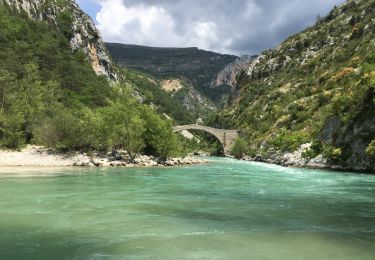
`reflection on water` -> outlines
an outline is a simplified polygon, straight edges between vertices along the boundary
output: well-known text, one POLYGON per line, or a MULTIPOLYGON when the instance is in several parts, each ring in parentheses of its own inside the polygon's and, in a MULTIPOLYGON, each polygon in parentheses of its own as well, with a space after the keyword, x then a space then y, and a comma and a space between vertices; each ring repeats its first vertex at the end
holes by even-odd
POLYGON ((375 176, 355 174, 284 168, 272 165, 244 162, 221 158, 210 164, 190 167, 154 169, 67 169, 63 171, 51 169, 40 172, 35 178, 35 171, 13 175, 10 168, 7 174, 0 175, 0 259, 189 259, 375 259, 375 176))

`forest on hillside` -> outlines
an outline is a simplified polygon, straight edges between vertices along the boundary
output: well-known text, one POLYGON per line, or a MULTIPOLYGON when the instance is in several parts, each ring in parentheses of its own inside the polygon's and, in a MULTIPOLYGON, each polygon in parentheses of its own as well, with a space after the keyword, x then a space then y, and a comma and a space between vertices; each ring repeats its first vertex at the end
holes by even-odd
MULTIPOLYGON (((88 61, 86 55, 81 51, 72 52, 69 46, 69 40, 72 35, 72 16, 67 12, 63 12, 57 16, 58 26, 44 21, 31 20, 26 13, 13 10, 5 5, 0 5, 0 148, 18 149, 29 143, 38 144, 63 151, 86 150, 106 151, 115 148, 125 149, 132 155, 142 152, 164 158, 185 153, 188 145, 172 131, 172 121, 166 119, 147 103, 143 104, 133 95, 132 81, 121 80, 115 84, 109 82, 106 78, 96 75, 88 61)), ((184 112, 175 112, 180 114, 179 120, 187 120, 184 112)), ((165 103, 172 102, 168 99, 165 103)))

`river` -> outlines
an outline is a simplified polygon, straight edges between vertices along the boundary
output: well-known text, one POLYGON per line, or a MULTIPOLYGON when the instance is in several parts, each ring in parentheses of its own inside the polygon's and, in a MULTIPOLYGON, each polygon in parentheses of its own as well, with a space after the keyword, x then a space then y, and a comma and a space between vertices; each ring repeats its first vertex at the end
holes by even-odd
POLYGON ((83 259, 278 259, 375 259, 375 175, 330 172, 318 170, 292 169, 259 163, 245 162, 222 158, 212 158, 213 162, 205 165, 171 168, 137 169, 88 169, 54 170, 4 174, 0 175, 0 259, 8 260, 21 259, 34 260, 83 259))

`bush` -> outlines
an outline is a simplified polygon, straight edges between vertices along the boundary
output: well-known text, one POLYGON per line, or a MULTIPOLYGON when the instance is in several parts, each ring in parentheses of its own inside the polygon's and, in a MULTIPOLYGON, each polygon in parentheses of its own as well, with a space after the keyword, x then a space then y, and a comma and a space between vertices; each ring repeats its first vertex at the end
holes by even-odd
POLYGON ((143 118, 145 121, 145 130, 144 134, 145 150, 144 148, 145 153, 154 155, 164 160, 169 157, 174 156, 180 154, 177 135, 173 131, 171 122, 167 120, 164 120, 151 109, 149 108, 143 108, 143 118))
POLYGON ((339 62, 340 63, 346 62, 350 61, 353 54, 349 49, 344 49, 342 50, 337 52, 336 56, 335 57, 335 61, 339 62))
POLYGON ((365 60, 367 62, 371 64, 375 64, 375 52, 373 51, 372 51, 366 55, 365 60))
POLYGON ((57 107, 51 111, 50 115, 46 115, 40 116, 39 120, 36 121, 32 129, 34 138, 33 140, 35 143, 44 145, 48 147, 52 147, 61 150, 65 151, 72 150, 81 149, 86 146, 86 141, 87 133, 82 129, 79 117, 76 116, 72 110, 67 109, 63 107, 57 107))
POLYGON ((74 36, 73 27, 73 18, 71 14, 67 11, 65 11, 58 14, 57 19, 57 23, 59 27, 59 28, 66 38, 68 40, 69 40, 74 36))
POLYGON ((110 101, 108 106, 99 110, 99 116, 103 122, 102 129, 105 133, 104 139, 105 137, 108 141, 101 144, 104 148, 108 147, 121 148, 127 150, 130 156, 134 159, 144 147, 144 142, 143 138, 145 122, 142 120, 139 109, 139 105, 136 100, 132 99, 129 93, 128 98, 120 100, 110 101))
POLYGON ((320 154, 322 153, 322 146, 321 142, 317 141, 313 141, 310 148, 305 150, 302 154, 302 158, 309 160, 314 158, 320 154))
POLYGON ((237 138, 232 148, 231 149, 230 154, 234 156, 235 158, 239 159, 243 158, 247 151, 248 146, 247 142, 243 139, 241 138, 237 138))
POLYGON ((42 81, 39 73, 38 66, 34 64, 25 65, 22 77, 18 80, 10 78, 11 82, 5 82, 1 84, 0 91, 2 94, 2 98, 0 102, 1 109, 0 132, 0 145, 4 147, 13 149, 21 147, 25 142, 29 142, 32 137, 31 124, 32 126, 34 120, 38 115, 52 106, 58 97, 57 90, 59 86, 54 82, 49 81, 45 82, 42 81))
POLYGON ((329 145, 325 144, 324 146, 323 144, 323 149, 322 153, 323 157, 327 159, 328 161, 333 162, 337 162, 341 159, 342 153, 342 152, 341 148, 339 148, 329 145))
POLYGON ((308 136, 305 132, 301 131, 297 132, 288 132, 284 131, 276 137, 270 140, 269 143, 274 147, 279 150, 283 152, 292 152, 296 150, 303 144, 308 142, 309 140, 308 136))
POLYGON ((3 116, 0 117, 0 147, 5 147, 11 149, 16 149, 21 147, 25 144, 24 131, 22 131, 22 127, 24 122, 23 117, 18 114, 14 115, 11 116, 13 117, 8 117, 6 118, 3 116))
POLYGON ((366 155, 373 159, 375 159, 375 138, 374 141, 373 139, 367 147, 366 151, 366 155))

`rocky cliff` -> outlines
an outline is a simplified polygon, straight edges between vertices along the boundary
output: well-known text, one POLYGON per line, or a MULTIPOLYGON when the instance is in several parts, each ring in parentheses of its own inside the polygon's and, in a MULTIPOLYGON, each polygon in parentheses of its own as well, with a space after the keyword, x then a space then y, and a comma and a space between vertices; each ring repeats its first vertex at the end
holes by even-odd
POLYGON ((253 60, 257 58, 257 56, 249 56, 245 55, 238 58, 234 61, 228 64, 219 72, 211 83, 211 87, 214 88, 222 86, 228 86, 232 88, 236 87, 237 80, 239 76, 248 66, 252 61, 253 60))
POLYGON ((111 80, 117 80, 118 76, 113 67, 111 59, 100 35, 91 18, 83 12, 75 2, 74 0, 0 0, 0 4, 6 4, 20 12, 24 12, 31 18, 37 20, 44 20, 51 24, 55 25, 64 32, 70 43, 71 48, 73 52, 81 50, 86 54, 93 68, 97 75, 102 75, 111 80))
POLYGON ((265 51, 248 65, 237 82, 236 92, 233 96, 230 106, 218 115, 216 124, 243 129, 244 137, 248 144, 247 153, 260 160, 282 163, 284 154, 288 165, 306 165, 312 160, 316 164, 320 162, 328 167, 359 170, 375 170, 375 28, 375 0, 352 0, 334 8, 326 17, 319 19, 315 25, 298 34, 292 36, 275 48, 265 51), (289 157, 298 150, 300 157, 299 162, 293 162, 289 157))

